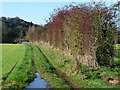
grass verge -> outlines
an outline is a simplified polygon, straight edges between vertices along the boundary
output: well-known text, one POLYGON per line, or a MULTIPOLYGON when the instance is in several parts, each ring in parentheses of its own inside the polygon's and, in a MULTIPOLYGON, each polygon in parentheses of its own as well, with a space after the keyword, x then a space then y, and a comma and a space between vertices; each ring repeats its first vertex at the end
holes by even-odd
POLYGON ((120 86, 120 85, 113 85, 113 83, 108 82, 113 79, 114 80, 119 80, 120 74, 120 67, 117 67, 117 66, 114 68, 106 67, 92 68, 90 69, 85 66, 86 65, 82 65, 78 68, 80 68, 78 74, 75 74, 76 66, 74 62, 72 60, 70 56, 66 56, 63 54, 61 54, 57 51, 44 45, 40 45, 39 47, 47 58, 48 58, 49 61, 55 68, 57 70, 61 73, 64 73, 69 80, 70 81, 76 85, 77 87, 84 88, 119 88, 120 86))

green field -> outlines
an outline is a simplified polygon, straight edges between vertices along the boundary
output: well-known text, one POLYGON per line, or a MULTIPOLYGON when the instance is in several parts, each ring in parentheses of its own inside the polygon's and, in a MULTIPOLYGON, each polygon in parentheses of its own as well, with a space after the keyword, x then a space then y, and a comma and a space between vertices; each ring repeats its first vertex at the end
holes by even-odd
POLYGON ((9 88, 7 87, 14 88, 23 88, 28 86, 31 81, 35 78, 35 74, 34 76, 35 71, 39 72, 41 76, 42 77, 47 76, 44 79, 48 82, 51 87, 57 88, 64 87, 68 88, 70 87, 63 78, 62 78, 58 76, 54 73, 53 74, 53 69, 51 65, 47 62, 47 60, 40 51, 39 48, 36 47, 38 46, 26 44, 2 44, 2 52, 3 50, 2 57, 2 71, 3 69, 2 76, 2 82, 3 88, 9 88))
POLYGON ((2 71, 3 87, 6 87, 4 88, 14 86, 16 88, 17 88, 20 87, 18 88, 26 87, 33 78, 34 76, 34 69, 32 57, 32 50, 30 46, 31 45, 17 44, 3 44, 2 47, 2 71))
POLYGON ((10 72, 17 62, 23 60, 24 56, 25 56, 26 46, 25 45, 21 45, 17 44, 19 45, 9 44, 5 44, 3 45, 2 46, 2 74, 3 78, 5 78, 9 72, 10 72))

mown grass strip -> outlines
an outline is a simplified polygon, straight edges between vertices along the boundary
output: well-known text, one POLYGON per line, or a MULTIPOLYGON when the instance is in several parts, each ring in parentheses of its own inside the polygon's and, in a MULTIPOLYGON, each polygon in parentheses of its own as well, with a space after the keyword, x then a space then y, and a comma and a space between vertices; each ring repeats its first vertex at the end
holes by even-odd
POLYGON ((2 78, 5 78, 6 76, 11 70, 15 65, 18 60, 20 60, 20 61, 24 58, 26 47, 25 45, 19 45, 21 44, 16 45, 12 44, 8 45, 10 44, 6 45, 7 44, 4 45, 3 43, 2 48, 2 78), (7 53, 8 53, 9 50, 9 54, 4 54, 7 53), (6 49, 7 47, 7 51, 6 49))
POLYGON ((34 79, 35 75, 34 76, 35 71, 34 64, 33 66, 32 51, 32 47, 31 49, 30 45, 27 44, 26 46, 26 50, 24 58, 18 62, 18 63, 11 73, 10 74, 8 78, 6 80, 5 85, 4 83, 3 88, 23 88, 28 86, 30 82, 34 79))
POLYGON ((50 83, 50 87, 53 88, 70 88, 70 87, 66 82, 64 79, 57 75, 53 72, 54 68, 49 64, 47 60, 37 47, 34 45, 32 45, 33 49, 34 57, 35 59, 35 63, 37 70, 40 74, 43 79, 44 77, 45 82, 46 80, 49 85, 50 83))

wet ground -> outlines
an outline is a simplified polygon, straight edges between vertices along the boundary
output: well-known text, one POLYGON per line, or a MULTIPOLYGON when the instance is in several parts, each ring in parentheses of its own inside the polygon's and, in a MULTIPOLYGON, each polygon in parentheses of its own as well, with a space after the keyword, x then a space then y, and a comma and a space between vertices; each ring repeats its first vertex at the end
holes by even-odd
POLYGON ((45 80, 41 78, 39 73, 38 72, 34 74, 38 75, 36 76, 38 77, 34 79, 27 88, 50 88, 45 80))

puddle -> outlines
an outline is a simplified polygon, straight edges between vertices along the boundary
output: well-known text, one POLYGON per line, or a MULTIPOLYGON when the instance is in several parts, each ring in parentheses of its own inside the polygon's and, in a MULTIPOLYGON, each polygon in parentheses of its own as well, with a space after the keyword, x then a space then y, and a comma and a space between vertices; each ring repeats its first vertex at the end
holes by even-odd
POLYGON ((45 80, 41 78, 39 73, 38 72, 34 74, 38 75, 36 76, 38 77, 34 79, 26 89, 33 88, 50 88, 45 80))

